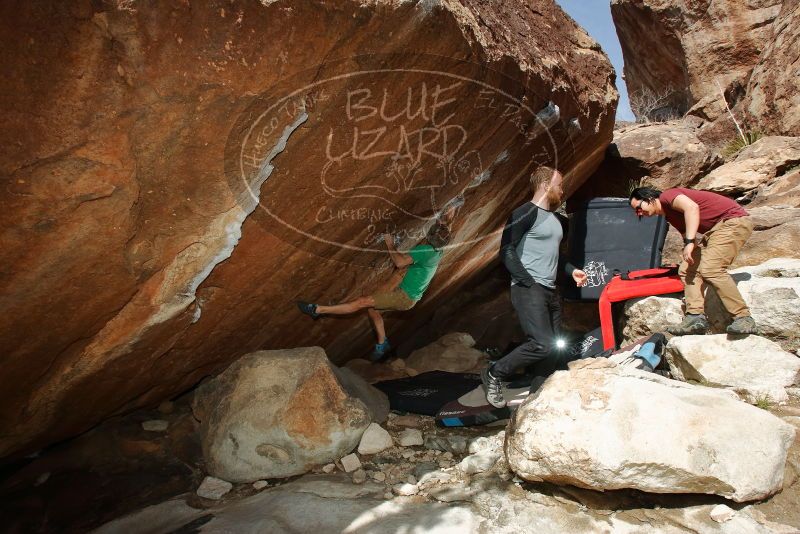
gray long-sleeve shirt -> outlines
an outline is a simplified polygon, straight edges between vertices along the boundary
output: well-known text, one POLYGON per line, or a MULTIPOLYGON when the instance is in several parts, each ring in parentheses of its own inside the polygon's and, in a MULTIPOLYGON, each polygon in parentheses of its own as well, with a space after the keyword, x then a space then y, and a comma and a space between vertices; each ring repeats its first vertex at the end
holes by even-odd
MULTIPOLYGON (((531 286, 534 282, 549 288, 554 288, 559 265, 559 248, 563 233, 561 222, 554 213, 538 207, 529 201, 512 212, 503 233, 501 241, 501 257, 512 278, 512 285, 531 286)), ((566 263, 565 271, 571 272, 574 267, 566 263)))

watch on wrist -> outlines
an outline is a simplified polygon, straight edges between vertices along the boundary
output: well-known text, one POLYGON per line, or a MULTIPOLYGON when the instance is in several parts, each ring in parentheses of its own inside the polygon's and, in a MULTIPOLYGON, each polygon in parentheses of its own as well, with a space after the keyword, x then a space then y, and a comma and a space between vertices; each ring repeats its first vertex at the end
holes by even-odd
POLYGON ((694 238, 686 238, 686 237, 683 239, 684 245, 692 244, 696 241, 695 240, 694 238))

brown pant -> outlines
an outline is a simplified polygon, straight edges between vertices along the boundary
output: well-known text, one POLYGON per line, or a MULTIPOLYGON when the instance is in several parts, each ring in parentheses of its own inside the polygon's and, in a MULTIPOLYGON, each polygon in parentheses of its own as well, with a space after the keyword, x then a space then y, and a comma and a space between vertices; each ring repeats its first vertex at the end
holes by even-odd
POLYGON ((404 311, 413 308, 417 301, 412 300, 402 289, 397 288, 393 291, 387 292, 378 292, 373 295, 373 297, 375 304, 375 309, 382 311, 404 311))
POLYGON ((699 246, 695 247, 693 254, 694 263, 690 265, 684 260, 680 266, 679 274, 685 286, 686 312, 693 314, 704 313, 703 283, 707 283, 714 287, 726 310, 735 318, 749 316, 750 312, 733 279, 727 270, 743 245, 753 232, 753 224, 749 217, 739 217, 718 222, 705 234, 699 246))

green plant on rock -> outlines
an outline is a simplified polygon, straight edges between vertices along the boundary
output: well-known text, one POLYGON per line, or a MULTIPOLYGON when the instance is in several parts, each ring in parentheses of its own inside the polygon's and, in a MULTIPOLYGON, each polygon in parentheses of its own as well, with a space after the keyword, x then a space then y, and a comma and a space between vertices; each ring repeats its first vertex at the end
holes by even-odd
POLYGON ((761 132, 752 131, 750 132, 745 132, 740 136, 738 136, 729 142, 723 149, 721 154, 726 160, 731 158, 737 154, 741 150, 747 146, 751 145, 764 136, 761 132))
POLYGON ((743 148, 752 144, 763 136, 760 132, 751 131, 745 132, 735 117, 727 100, 723 89, 718 79, 716 83, 719 90, 720 96, 730 117, 734 124, 739 135, 736 139, 733 140, 723 149, 722 156, 726 159, 730 158, 743 148))
POLYGON ((764 410, 768 410, 773 405, 768 395, 763 395, 756 398, 754 403, 756 407, 760 408, 764 410))

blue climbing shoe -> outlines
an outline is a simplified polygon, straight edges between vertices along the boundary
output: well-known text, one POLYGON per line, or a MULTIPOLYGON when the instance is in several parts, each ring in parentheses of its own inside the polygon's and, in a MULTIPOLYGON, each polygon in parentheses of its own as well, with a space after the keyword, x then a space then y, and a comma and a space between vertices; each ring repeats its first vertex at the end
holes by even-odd
POLYGON ((301 312, 308 315, 314 319, 319 319, 320 315, 317 311, 317 304, 309 303, 301 301, 297 301, 296 303, 298 307, 301 312))
POLYGON ((377 363, 382 361, 387 358, 391 349, 391 346, 387 338, 383 343, 376 344, 371 356, 371 362, 377 363))

